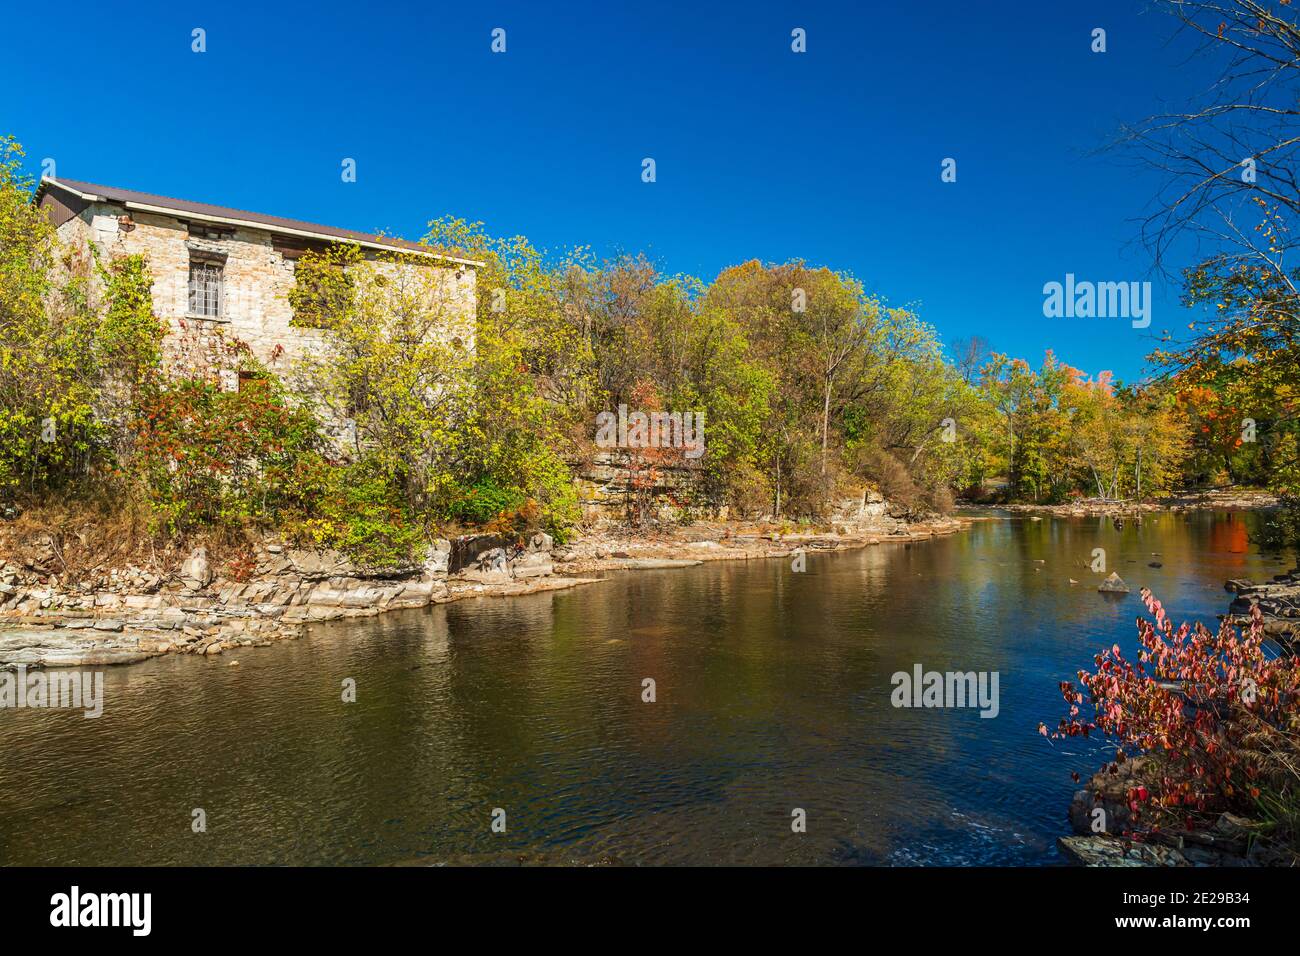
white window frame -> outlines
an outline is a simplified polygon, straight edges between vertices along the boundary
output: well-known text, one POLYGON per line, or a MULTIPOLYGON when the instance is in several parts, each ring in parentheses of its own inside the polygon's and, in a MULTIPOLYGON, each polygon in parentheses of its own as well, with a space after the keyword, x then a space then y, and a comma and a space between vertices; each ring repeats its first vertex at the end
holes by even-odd
POLYGON ((187 315, 194 318, 216 321, 226 320, 226 313, 224 297, 224 262, 202 257, 192 256, 189 261, 189 270, 187 284, 187 315), (196 278, 200 279, 202 285, 196 284, 196 278))

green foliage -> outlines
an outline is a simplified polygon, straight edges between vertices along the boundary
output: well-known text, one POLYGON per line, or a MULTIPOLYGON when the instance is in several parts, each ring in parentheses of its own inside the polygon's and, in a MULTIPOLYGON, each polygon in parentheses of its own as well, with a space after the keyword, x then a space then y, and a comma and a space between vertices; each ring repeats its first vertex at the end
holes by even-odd
POLYGON ((163 361, 164 326, 153 313, 148 261, 137 255, 102 263, 94 253, 59 248, 56 233, 31 200, 16 144, 5 139, 0 153, 0 494, 24 487, 31 495, 93 477, 145 496, 159 529, 171 534, 248 525, 275 527, 346 552, 370 567, 404 564, 449 523, 524 534, 541 527, 563 541, 579 519, 574 471, 593 452, 595 415, 620 406, 697 413, 705 423, 706 454, 697 460, 671 448, 625 454, 634 475, 628 514, 650 514, 666 469, 690 474, 689 494, 666 495, 680 517, 726 507, 734 514, 818 519, 839 499, 873 483, 908 508, 947 510, 955 492, 978 493, 1004 475, 1013 497, 1046 502, 1083 494, 1148 497, 1219 476, 1265 478, 1298 497, 1294 377, 1288 379, 1285 282, 1263 289, 1259 279, 1207 264, 1189 278, 1189 298, 1225 303, 1220 338, 1175 359, 1180 373, 1164 385, 1132 388, 1071 369, 1049 353, 1040 367, 997 354, 978 372, 980 347, 951 363, 935 331, 909 309, 889 306, 850 274, 800 263, 736 265, 708 284, 688 276, 666 276, 644 255, 597 263, 583 249, 548 256, 523 237, 491 238, 480 224, 445 218, 432 223, 424 245, 479 264, 368 252, 345 242, 301 257, 290 297, 294 324, 321 330, 321 346, 301 359, 292 393, 239 343, 226 343, 218 365, 163 361), (1246 448, 1231 433, 1242 415, 1258 421, 1262 441, 1246 448), (218 389, 219 373, 241 370, 239 391, 218 389), (1272 319, 1263 332, 1242 319, 1262 312, 1272 319))
POLYGON ((481 224, 443 218, 432 223, 425 242, 434 247, 451 248, 482 263, 475 273, 477 307, 473 363, 465 369, 467 389, 475 398, 461 428, 463 436, 460 476, 439 513, 462 521, 472 514, 485 521, 494 503, 500 504, 491 517, 534 501, 536 525, 562 538, 579 514, 568 462, 576 456, 571 435, 581 426, 585 404, 592 391, 589 347, 565 313, 571 304, 572 271, 578 267, 579 255, 572 252, 551 263, 523 237, 496 240, 484 234, 481 224))
POLYGON ((995 354, 983 371, 983 389, 1002 424, 992 435, 1008 470, 1013 498, 1055 503, 1069 496, 1089 496, 1113 499, 1162 497, 1169 494, 1183 483, 1182 463, 1186 458, 1190 429, 1185 410, 1169 390, 1154 387, 1134 388, 1113 382, 1108 371, 1092 378, 1062 363, 1049 351, 1037 372, 1022 360, 995 354))
POLYGON ((483 476, 458 496, 451 509, 451 515, 455 520, 472 525, 486 525, 504 513, 520 509, 527 499, 516 487, 502 488, 491 477, 483 476))
MULTIPOLYGON (((736 505, 753 507, 756 494, 744 494, 743 485, 761 491, 767 512, 811 517, 821 514, 842 484, 847 494, 863 481, 905 488, 917 509, 949 504, 948 486, 957 479, 962 459, 941 439, 945 420, 963 415, 974 405, 974 394, 944 360, 937 335, 908 310, 888 307, 850 275, 793 263, 771 267, 752 262, 724 271, 704 294, 704 302, 746 333, 742 353, 749 361, 740 380, 751 383, 752 396, 740 446, 754 456, 722 467, 732 478, 731 498, 736 505)), ((734 383, 724 383, 724 393, 738 394, 734 383)))
POLYGON ((299 261, 299 272, 322 279, 345 269, 347 280, 335 282, 331 297, 313 299, 316 306, 332 302, 332 311, 316 313, 315 322, 329 331, 322 349, 307 356, 302 371, 311 383, 318 413, 324 420, 354 424, 356 448, 364 448, 373 465, 404 491, 407 506, 416 512, 442 513, 465 468, 470 436, 464 426, 464 410, 472 406, 473 328, 463 322, 455 308, 458 281, 450 269, 434 266, 402 268, 403 256, 367 261, 356 248, 343 246, 324 254, 308 254, 299 261))
POLYGON ((329 329, 338 324, 344 324, 351 319, 356 290, 349 269, 364 261, 359 248, 354 245, 335 245, 323 252, 310 254, 299 260, 295 268, 295 283, 288 296, 292 311, 291 325, 300 327, 329 329))
POLYGON ((1270 545, 1300 548, 1300 394, 1300 296, 1295 292, 1300 271, 1283 267, 1291 231, 1284 205, 1253 196, 1250 205, 1260 220, 1255 228, 1260 249, 1229 247, 1184 271, 1184 303, 1195 310, 1189 338, 1181 343, 1164 345, 1149 357, 1165 372, 1170 388, 1177 391, 1194 425, 1189 471, 1199 483, 1211 484, 1239 483, 1267 486, 1282 498, 1283 512, 1270 518, 1266 539, 1270 545))
POLYGON ((97 271, 105 286, 106 308, 94 340, 95 360, 102 373, 115 385, 124 386, 133 392, 145 386, 156 377, 161 366, 162 344, 167 328, 153 313, 151 288, 153 283, 146 257, 137 254, 117 258, 106 268, 96 259, 97 271))
POLYGON ((377 569, 388 569, 407 566, 418 560, 421 546, 426 539, 420 523, 408 508, 401 488, 394 484, 380 461, 366 457, 349 464, 331 464, 318 457, 308 456, 298 463, 295 480, 303 510, 297 515, 288 514, 282 524, 286 530, 319 546, 340 550, 359 566, 377 569))
POLYGON ((93 420, 94 372, 92 361, 93 316, 85 305, 84 282, 63 277, 57 270, 57 238, 48 220, 30 201, 31 181, 21 174, 21 149, 12 139, 0 138, 0 496, 22 490, 33 493, 87 471, 97 436, 93 420), (59 295, 61 279, 68 294, 59 295))
POLYGON ((266 375, 244 379, 238 391, 225 392, 208 380, 182 379, 163 383, 141 398, 133 467, 142 477, 158 528, 172 535, 214 526, 235 528, 247 523, 271 524, 292 505, 303 500, 297 488, 301 459, 315 452, 320 443, 317 423, 307 411, 289 403, 278 380, 266 375))
POLYGON ((29 193, 32 184, 19 173, 21 152, 13 140, 0 140, 0 495, 20 491, 35 495, 76 482, 102 479, 128 441, 134 396, 157 375, 163 329, 151 313, 149 268, 141 256, 124 257, 106 265, 92 260, 84 249, 60 249, 56 233, 29 193), (102 281, 97 296, 91 293, 94 276, 102 281))

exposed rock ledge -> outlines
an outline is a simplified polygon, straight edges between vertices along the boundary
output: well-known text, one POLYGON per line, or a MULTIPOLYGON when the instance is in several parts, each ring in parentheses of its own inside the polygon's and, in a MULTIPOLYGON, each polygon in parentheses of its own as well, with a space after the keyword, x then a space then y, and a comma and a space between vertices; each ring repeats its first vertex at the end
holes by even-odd
POLYGON ((1004 510, 1015 513, 1064 517, 1090 517, 1105 516, 1119 518, 1139 516, 1145 513, 1211 510, 1224 510, 1228 511, 1273 509, 1279 505, 1279 499, 1270 492, 1254 489, 1214 489, 1201 492, 1189 492, 1157 501, 1148 500, 1138 501, 1093 498, 1079 499, 1060 504, 1013 503, 1001 506, 1004 510))
POLYGON ((219 577, 201 548, 170 573, 126 567, 88 581, 65 581, 41 568, 0 563, 0 669, 18 666, 94 666, 136 662, 169 652, 216 656, 236 647, 260 646, 300 636, 308 623, 376 615, 389 610, 417 608, 473 597, 508 597, 570 588, 601 581, 592 572, 681 568, 708 561, 790 556, 800 551, 856 548, 891 540, 909 540, 958 531, 963 522, 938 518, 881 535, 864 523, 815 534, 785 534, 764 525, 699 524, 658 535, 591 534, 556 550, 549 536, 539 533, 523 544, 484 534, 434 542, 421 565, 378 572, 359 570, 338 552, 293 549, 270 539, 257 546, 255 565, 244 581, 219 577))
POLYGON ((1059 838, 1056 845, 1068 861, 1077 865, 1108 867, 1193 866, 1296 866, 1295 853, 1261 838, 1261 824, 1230 813, 1222 813, 1209 828, 1153 827, 1145 818, 1135 821, 1130 812, 1128 790, 1153 783, 1158 774, 1152 757, 1142 756, 1120 763, 1113 774, 1105 768, 1094 775, 1084 788, 1075 792, 1068 812, 1074 835, 1059 838), (1105 827, 1102 833, 1092 831, 1097 820, 1105 827))
POLYGON ((1247 580, 1229 580, 1224 588, 1236 595, 1229 608, 1227 617, 1235 624, 1242 625, 1249 623, 1252 607, 1258 606, 1262 616, 1264 634, 1295 650, 1300 636, 1300 566, 1286 573, 1275 575, 1271 582, 1255 584, 1247 580))

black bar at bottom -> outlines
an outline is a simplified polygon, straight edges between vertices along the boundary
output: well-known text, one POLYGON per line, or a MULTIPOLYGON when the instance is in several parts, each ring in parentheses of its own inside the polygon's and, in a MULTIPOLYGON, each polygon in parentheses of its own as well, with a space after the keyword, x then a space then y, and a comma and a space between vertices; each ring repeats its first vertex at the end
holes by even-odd
POLYGON ((1278 932, 1293 923, 1300 871, 1254 869, 739 869, 412 868, 0 869, 6 943, 36 935, 82 942, 154 940, 210 943, 255 940, 268 933, 329 943, 408 937, 414 933, 461 928, 492 942, 514 937, 535 942, 608 930, 608 941, 656 935, 688 918, 731 933, 732 943, 753 933, 759 940, 777 923, 817 932, 838 927, 860 933, 906 929, 920 940, 964 939, 972 942, 1041 931, 1131 934, 1158 939, 1172 931, 1178 939, 1194 933, 1226 943, 1257 930, 1278 932), (117 920, 120 926, 70 926, 74 886, 79 907, 76 922, 117 920), (144 936, 144 898, 119 894, 148 894, 148 934, 144 936))

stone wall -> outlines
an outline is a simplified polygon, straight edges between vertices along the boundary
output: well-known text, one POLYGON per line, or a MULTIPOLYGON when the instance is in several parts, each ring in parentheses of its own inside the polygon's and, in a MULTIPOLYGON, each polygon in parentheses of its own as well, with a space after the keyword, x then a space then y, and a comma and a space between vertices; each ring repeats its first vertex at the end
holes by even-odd
MULTIPOLYGON (((618 525, 624 523, 633 473, 628 467, 629 457, 627 451, 613 450, 598 453, 585 460, 569 463, 575 474, 574 482, 584 523, 595 526, 618 525)), ((686 519, 708 519, 727 520, 732 517, 727 506, 711 500, 703 486, 703 471, 699 463, 682 460, 671 464, 656 466, 654 487, 650 489, 658 521, 676 522, 686 519)), ((905 533, 913 516, 889 502, 875 488, 863 487, 859 494, 833 502, 827 522, 850 533, 889 534, 905 533)))
MULTIPOLYGON (((57 232, 65 243, 94 242, 107 259, 119 255, 142 254, 147 256, 154 282, 152 290, 155 312, 177 333, 183 328, 199 335, 220 329, 226 338, 246 342, 258 360, 283 372, 297 359, 320 346, 321 331, 293 325, 289 294, 295 283, 295 262, 276 249, 271 230, 221 227, 224 238, 214 239, 191 236, 187 222, 178 217, 134 211, 125 221, 126 208, 110 203, 92 203, 78 216, 60 225, 57 232), (223 316, 215 319, 189 315, 188 288, 191 253, 225 255, 223 316)), ((404 269, 438 269, 438 287, 455 330, 472 349, 475 309, 475 269, 456 263, 409 264, 380 261, 379 268, 393 275, 404 269)))
MULTIPOLYGON (((622 523, 625 518, 627 503, 633 480, 633 473, 629 467, 629 455, 625 450, 601 451, 582 461, 569 462, 575 474, 574 483, 584 523, 597 525, 622 523)), ((707 499, 701 487, 702 468, 697 462, 682 461, 656 466, 654 470, 654 486, 650 489, 657 517, 664 521, 674 521, 686 516, 697 517, 710 516, 725 519, 728 513, 725 506, 715 508, 707 499)))
MULTIPOLYGON (((875 488, 864 488, 859 496, 839 500, 833 510, 831 520, 834 525, 845 528, 851 532, 881 534, 903 534, 908 528, 912 517, 905 508, 897 507, 886 499, 875 488)), ((928 516, 933 520, 940 516, 928 516)))

